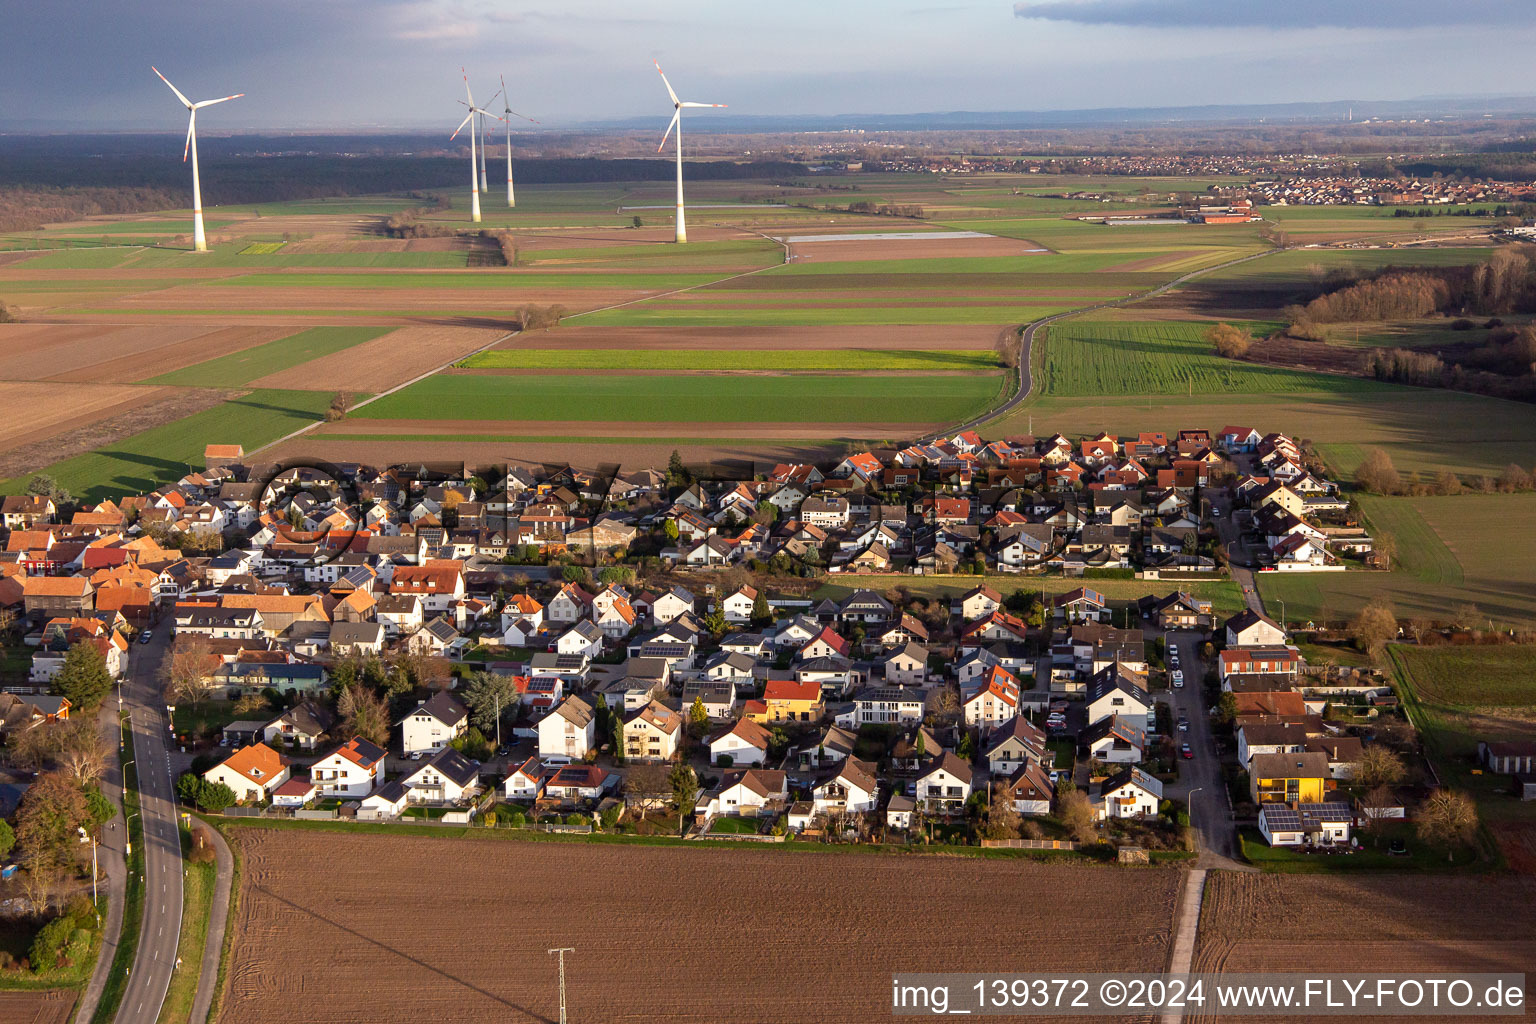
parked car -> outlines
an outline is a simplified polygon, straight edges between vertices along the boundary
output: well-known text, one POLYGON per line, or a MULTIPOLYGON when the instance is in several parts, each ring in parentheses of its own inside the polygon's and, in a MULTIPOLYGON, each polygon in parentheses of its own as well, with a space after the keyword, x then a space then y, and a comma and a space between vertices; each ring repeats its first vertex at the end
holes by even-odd
POLYGON ((1171 675, 1173 686, 1176 688, 1182 688, 1184 684, 1184 677, 1181 670, 1175 669, 1171 675))
POLYGON ((152 642, 153 638, 153 633, 147 629, 141 632, 138 638, 138 642, 142 645, 146 645, 152 642))
POLYGON ((1193 759, 1194 755, 1190 744, 1184 743, 1181 747, 1181 756, 1186 759, 1193 759))
POLYGON ((1187 717, 1181 716, 1178 720, 1177 725, 1178 731, 1183 732, 1189 731, 1189 721, 1187 717))

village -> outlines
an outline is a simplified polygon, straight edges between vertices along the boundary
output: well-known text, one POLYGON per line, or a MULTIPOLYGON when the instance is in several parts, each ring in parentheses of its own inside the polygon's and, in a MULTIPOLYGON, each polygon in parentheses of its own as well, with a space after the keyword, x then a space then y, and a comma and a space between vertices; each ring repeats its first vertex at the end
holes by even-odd
POLYGON ((72 674, 87 662, 100 678, 151 678, 171 711, 186 803, 208 812, 779 840, 950 843, 1175 854, 1195 849, 1194 827, 1294 848, 1352 851, 1360 828, 1407 813, 1385 737, 1411 750, 1392 687, 1377 673, 1306 663, 1289 626, 1260 610, 1252 572, 1365 571, 1373 543, 1319 464, 1289 437, 1230 426, 1218 431, 984 440, 972 432, 906 449, 853 453, 834 466, 780 465, 749 480, 695 480, 684 466, 601 477, 567 467, 509 467, 497 478, 447 468, 250 467, 237 447, 209 445, 205 469, 159 491, 81 507, 65 518, 46 492, 5 499, 0 610, 29 669, 4 695, 6 739, 69 719, 72 674), (1224 820, 1192 823, 1189 797, 1203 787, 1224 792, 1224 820), (1218 609, 1200 588, 1225 579, 1242 582, 1242 607, 1218 609), (946 592, 920 586, 935 575, 960 581, 946 592))

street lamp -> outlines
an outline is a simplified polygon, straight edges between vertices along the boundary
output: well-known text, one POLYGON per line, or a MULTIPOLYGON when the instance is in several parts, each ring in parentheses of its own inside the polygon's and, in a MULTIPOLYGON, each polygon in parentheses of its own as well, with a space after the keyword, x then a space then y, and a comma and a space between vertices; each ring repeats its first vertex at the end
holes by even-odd
POLYGON ((1191 830, 1195 829, 1195 823, 1194 808, 1195 810, 1194 798, 1195 794, 1203 790, 1204 787, 1196 787, 1188 793, 1187 800, 1191 830))
POLYGON ((134 811, 125 818, 125 862, 131 855, 132 850, 131 837, 131 818, 141 815, 139 811, 134 811))
POLYGON ((82 842, 89 841, 92 847, 92 879, 93 907, 96 912, 97 924, 99 929, 101 922, 98 898, 98 868, 97 845, 96 839, 82 826, 76 826, 82 842))

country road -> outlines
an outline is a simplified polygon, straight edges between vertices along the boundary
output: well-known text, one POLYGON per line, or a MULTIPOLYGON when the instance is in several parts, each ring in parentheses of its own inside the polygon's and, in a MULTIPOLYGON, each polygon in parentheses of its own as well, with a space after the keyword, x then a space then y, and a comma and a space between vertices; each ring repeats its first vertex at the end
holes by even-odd
POLYGON ((139 944, 117 1019, 118 1024, 156 1024, 176 961, 181 926, 183 893, 183 863, 169 750, 170 732, 165 706, 160 695, 160 669, 167 650, 170 628, 167 624, 157 630, 152 644, 133 646, 129 678, 122 693, 131 716, 131 735, 140 793, 145 861, 145 904, 139 944))
POLYGON ((1021 331, 1018 356, 1019 384, 1014 393, 1001 404, 976 417, 924 437, 922 441, 929 442, 977 427, 1005 415, 1020 406, 1033 392, 1032 352, 1036 332, 1041 328, 1061 320, 1087 313, 1134 303, 1158 296, 1189 281, 1220 270, 1286 250, 1276 247, 1204 268, 1191 271, 1147 291, 1122 298, 1060 313, 1031 322, 1021 331))

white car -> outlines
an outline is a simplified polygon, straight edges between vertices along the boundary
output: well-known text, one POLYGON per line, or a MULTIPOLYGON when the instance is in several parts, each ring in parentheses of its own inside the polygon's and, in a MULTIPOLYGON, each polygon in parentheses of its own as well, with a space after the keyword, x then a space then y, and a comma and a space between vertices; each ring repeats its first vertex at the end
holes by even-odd
POLYGON ((1182 688, 1184 684, 1184 678, 1181 670, 1175 669, 1172 673, 1172 680, 1174 688, 1182 688))

